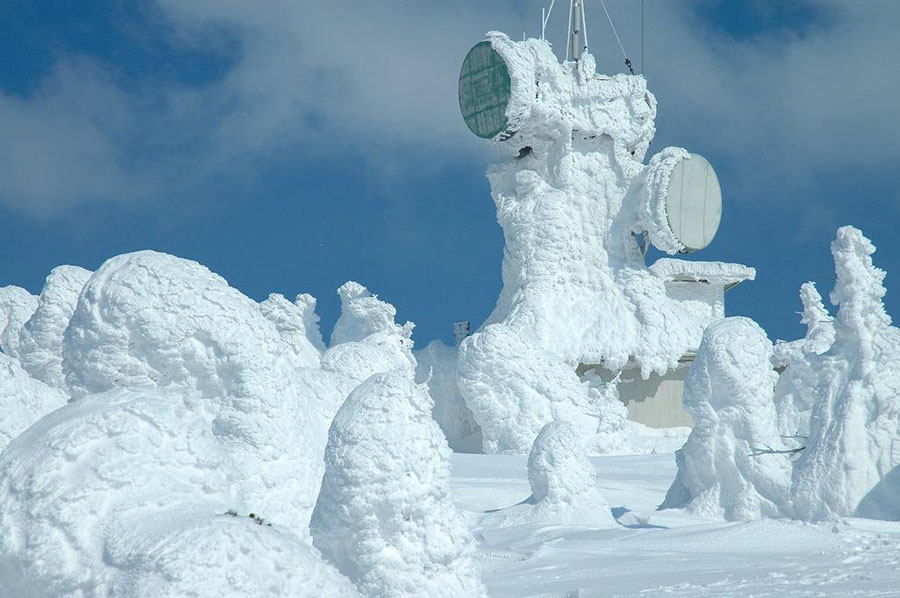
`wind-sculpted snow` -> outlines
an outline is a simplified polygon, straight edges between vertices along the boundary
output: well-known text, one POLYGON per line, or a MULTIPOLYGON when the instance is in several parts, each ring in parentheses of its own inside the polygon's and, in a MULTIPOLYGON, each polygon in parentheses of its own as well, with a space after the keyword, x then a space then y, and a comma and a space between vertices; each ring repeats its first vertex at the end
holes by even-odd
POLYGON ((20 332, 26 323, 38 307, 38 298, 21 287, 13 286, 0 287, 0 351, 12 357, 18 358, 19 354, 18 349, 20 332))
POLYGON ((30 377, 16 360, 0 352, 0 451, 31 425, 45 415, 63 406, 66 402, 68 397, 63 391, 46 385, 30 377))
MULTIPOLYGON (((649 228, 662 249, 673 253, 680 247, 660 241, 659 208, 650 206, 648 197, 659 197, 677 160, 689 155, 682 149, 667 149, 647 167, 641 162, 655 131, 656 103, 642 76, 602 76, 595 74, 593 58, 586 54, 578 63, 559 64, 548 44, 537 40, 514 42, 502 34, 488 34, 493 48, 507 61, 514 85, 507 115, 517 135, 497 146, 505 157, 487 170, 505 244, 502 272, 503 287, 495 309, 482 328, 461 344, 458 388, 483 432, 485 451, 526 453, 543 425, 552 420, 566 420, 584 434, 597 424, 589 386, 580 383, 574 372, 579 363, 599 365, 613 372, 635 363, 644 377, 674 368, 682 356, 698 347, 706 323, 667 295, 664 279, 648 270, 634 235, 649 228)), ((607 452, 624 440, 620 435, 588 442, 593 452, 607 452)))
POLYGON ((47 416, 13 441, 0 457, 0 594, 7 596, 161 596, 352 596, 356 593, 292 529, 258 524, 246 516, 255 506, 241 490, 242 469, 211 425, 212 414, 200 407, 208 400, 195 392, 151 387, 140 389, 119 389, 84 397, 47 416))
POLYGON ((473 560, 474 542, 449 497, 449 448, 431 414, 432 404, 425 387, 414 383, 412 370, 374 375, 352 392, 333 421, 325 456, 326 470, 311 524, 312 540, 328 560, 352 580, 364 595, 371 598, 419 596, 461 598, 485 595, 473 560))
POLYGON ((792 496, 795 516, 805 519, 827 519, 855 515, 900 521, 900 402, 900 330, 892 326, 883 304, 885 273, 873 265, 871 255, 876 249, 858 229, 846 226, 839 229, 831 247, 834 258, 837 280, 830 298, 838 310, 834 326, 834 342, 828 352, 808 357, 818 385, 807 389, 804 402, 813 404, 807 444, 794 469, 792 496))
POLYGON ((502 527, 538 523, 562 523, 588 525, 592 527, 613 527, 615 523, 608 505, 597 486, 595 471, 587 457, 587 449, 580 436, 569 424, 562 422, 549 422, 538 435, 528 457, 528 476, 532 492, 531 496, 522 503, 487 514, 481 518, 481 525, 488 527, 502 527))
POLYGON ((777 430, 773 392, 777 377, 771 365, 772 345, 765 333, 755 322, 746 318, 728 318, 708 326, 695 361, 685 380, 683 404, 694 420, 694 428, 678 456, 678 474, 662 507, 686 506, 694 513, 736 520, 778 516, 788 502, 791 472, 791 464, 786 454, 759 452, 784 450, 783 442, 777 430))
POLYGON ((54 268, 48 276, 39 298, 37 309, 25 325, 19 335, 19 356, 23 366, 31 376, 51 386, 62 389, 66 389, 65 378, 62 368, 62 349, 64 332, 75 310, 80 293, 92 273, 84 268, 63 265, 54 268))

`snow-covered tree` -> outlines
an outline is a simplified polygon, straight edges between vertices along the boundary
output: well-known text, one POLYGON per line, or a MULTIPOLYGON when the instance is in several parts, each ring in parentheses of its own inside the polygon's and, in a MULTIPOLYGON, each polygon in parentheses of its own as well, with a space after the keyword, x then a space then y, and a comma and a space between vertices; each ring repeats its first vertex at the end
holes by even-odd
POLYGON ((23 327, 38 307, 38 298, 23 288, 11 285, 0 288, 0 351, 14 358, 18 358, 19 335, 23 327))
POLYGON ((831 247, 834 258, 837 280, 830 299, 838 308, 835 324, 835 340, 830 350, 814 361, 818 385, 807 390, 815 402, 812 410, 808 443, 794 469, 792 495, 795 516, 805 519, 824 519, 852 514, 900 520, 900 476, 892 474, 900 464, 900 330, 892 326, 883 304, 885 273, 874 266, 871 257, 876 248, 858 229, 846 226, 839 229, 831 247))
POLYGON ((677 456, 678 474, 662 506, 666 508, 686 506, 695 513, 735 520, 776 516, 788 502, 791 466, 786 454, 768 453, 784 449, 777 427, 773 391, 777 376, 771 365, 772 345, 763 330, 751 319, 738 317, 725 319, 711 325, 706 330, 697 355, 685 381, 683 404, 694 420, 694 427, 687 441, 677 456))
POLYGON ((51 387, 29 376, 18 361, 0 352, 0 451, 31 425, 45 415, 61 407, 66 403, 69 396, 59 389, 51 387))
POLYGON ((532 492, 531 496, 520 504, 486 514, 481 520, 482 525, 488 527, 502 527, 532 523, 562 523, 581 524, 596 527, 609 527, 615 525, 609 506, 597 486, 596 473, 587 456, 587 451, 582 437, 566 422, 550 422, 544 426, 536 438, 528 459, 528 477, 532 492))
POLYGON ((33 377, 53 387, 65 389, 65 378, 62 368, 62 357, 63 335, 74 312, 81 291, 92 273, 86 269, 75 266, 63 265, 53 269, 47 277, 39 298, 37 309, 25 325, 19 335, 19 356, 24 368, 33 377))
POLYGON ((800 296, 803 308, 801 322, 808 327, 804 338, 789 342, 778 341, 774 347, 773 366, 784 369, 775 388, 776 407, 779 429, 783 437, 793 440, 798 447, 808 434, 810 414, 814 397, 807 389, 817 386, 817 373, 813 364, 817 357, 830 349, 835 337, 833 319, 824 306, 821 296, 812 282, 808 282, 801 285, 800 296))
POLYGON ((291 598, 358 597, 351 584, 313 550, 299 528, 263 525, 246 515, 257 506, 241 491, 243 471, 233 463, 226 440, 218 435, 195 390, 144 386, 85 396, 47 415, 15 439, 0 456, 0 595, 51 598, 62 596, 115 596, 125 598, 188 596, 219 598, 230 596, 267 596, 291 598))
POLYGON ((332 423, 325 455, 326 471, 310 526, 315 546, 369 598, 424 596, 435 598, 465 598, 485 595, 473 560, 474 542, 449 496, 449 446, 431 416, 432 403, 424 386, 414 383, 412 371, 396 371, 372 376, 351 393, 332 423))

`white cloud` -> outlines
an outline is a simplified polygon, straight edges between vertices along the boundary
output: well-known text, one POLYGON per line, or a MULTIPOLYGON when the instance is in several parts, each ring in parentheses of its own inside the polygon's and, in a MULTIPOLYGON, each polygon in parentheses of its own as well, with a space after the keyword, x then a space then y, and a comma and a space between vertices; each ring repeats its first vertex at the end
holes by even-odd
MULTIPOLYGON (((157 0, 162 14, 172 28, 166 35, 187 47, 239 49, 223 77, 194 87, 156 77, 124 92, 100 66, 62 62, 37 93, 25 98, 0 95, 0 126, 6 133, 0 141, 0 202, 37 214, 51 213, 88 201, 135 201, 188 190, 218 176, 253 178, 256 164, 271 160, 285 161, 350 151, 366 156, 365 173, 378 173, 384 165, 407 161, 419 169, 430 163, 425 157, 440 156, 434 168, 485 149, 464 127, 456 105, 456 77, 464 52, 490 28, 536 33, 541 2, 413 2, 409 0, 302 2, 283 0, 260 3, 237 0, 157 0)), ((647 1, 647 74, 661 104, 659 141, 707 152, 747 181, 747 189, 781 196, 814 184, 823 172, 834 174, 889 170, 900 158, 900 124, 893 107, 900 92, 900 72, 892 64, 900 49, 892 24, 899 22, 900 4, 888 1, 855 2, 832 0, 816 5, 833 13, 827 24, 793 36, 784 32, 737 40, 708 31, 696 17, 696 4, 647 1)), ((607 4, 637 65, 640 44, 639 11, 631 0, 608 0, 607 4)), ((591 39, 601 66, 621 71, 620 58, 598 4, 589 14, 591 39)), ((566 14, 558 6, 550 32, 561 40, 566 14)))

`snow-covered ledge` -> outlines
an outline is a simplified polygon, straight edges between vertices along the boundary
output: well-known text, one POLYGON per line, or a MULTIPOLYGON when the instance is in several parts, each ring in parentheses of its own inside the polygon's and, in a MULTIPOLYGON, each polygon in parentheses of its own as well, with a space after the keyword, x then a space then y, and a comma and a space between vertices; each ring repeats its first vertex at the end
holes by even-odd
POLYGON ((739 264, 707 261, 692 261, 668 258, 660 258, 648 268, 652 273, 663 280, 669 297, 679 302, 688 310, 707 324, 725 317, 724 302, 724 292, 741 282, 755 279, 756 272, 754 268, 739 264))

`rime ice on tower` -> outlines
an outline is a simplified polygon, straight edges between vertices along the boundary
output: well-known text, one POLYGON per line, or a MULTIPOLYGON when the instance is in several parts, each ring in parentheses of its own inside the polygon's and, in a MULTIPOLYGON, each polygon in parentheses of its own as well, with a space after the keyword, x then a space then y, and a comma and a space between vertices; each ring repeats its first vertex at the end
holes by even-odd
POLYGON ((567 423, 554 421, 545 425, 537 436, 528 458, 528 475, 533 495, 523 502, 508 508, 489 513, 482 517, 481 524, 487 527, 503 527, 533 523, 559 523, 588 525, 594 527, 610 527, 616 525, 609 507, 597 486, 595 470, 588 459, 581 438, 567 423))
POLYGON ((326 471, 310 527, 315 546, 369 598, 395 598, 417 596, 456 598, 485 596, 473 559, 474 542, 449 497, 449 448, 431 414, 432 403, 425 388, 414 383, 412 371, 399 371, 371 376, 349 395, 332 423, 325 455, 326 471))
POLYGON ((761 328, 749 318, 728 318, 708 326, 693 366, 686 380, 684 404, 694 419, 695 425, 685 445, 677 454, 678 474, 662 506, 668 508, 685 506, 699 514, 734 520, 776 516, 788 500, 792 465, 785 454, 754 454, 764 450, 778 451, 784 448, 775 423, 775 410, 772 398, 777 375, 771 366, 772 345, 761 328))
POLYGON ((835 341, 828 352, 809 357, 818 384, 806 389, 805 403, 813 403, 807 446, 794 468, 792 495, 794 516, 805 519, 827 519, 853 515, 900 521, 900 330, 892 326, 883 304, 885 273, 873 265, 871 255, 876 249, 859 230, 846 225, 839 229, 832 246, 837 279, 830 301, 839 307, 834 325, 835 341))
MULTIPOLYGON (((503 157, 487 171, 505 241, 502 273, 503 288, 494 310, 480 330, 460 344, 458 386, 483 433, 485 451, 527 453, 541 428, 551 420, 567 421, 582 436, 590 439, 590 451, 613 451, 625 435, 625 411, 612 405, 598 405, 591 381, 604 378, 578 376, 590 369, 611 377, 624 370, 643 380, 678 368, 679 360, 694 353, 715 309, 700 314, 690 305, 715 300, 715 293, 669 295, 670 277, 647 268, 638 234, 668 253, 705 248, 718 226, 721 204, 717 179, 706 161, 675 147, 663 151, 644 166, 642 161, 655 131, 656 102, 642 76, 596 74, 594 58, 585 52, 577 62, 560 64, 546 41, 532 39, 516 43, 498 32, 471 50, 461 73, 460 103, 471 130, 496 142, 503 157), (597 436, 597 429, 620 430, 619 434, 597 436)), ((722 288, 753 276, 753 270, 724 264, 712 281, 682 265, 691 283, 722 288)))

